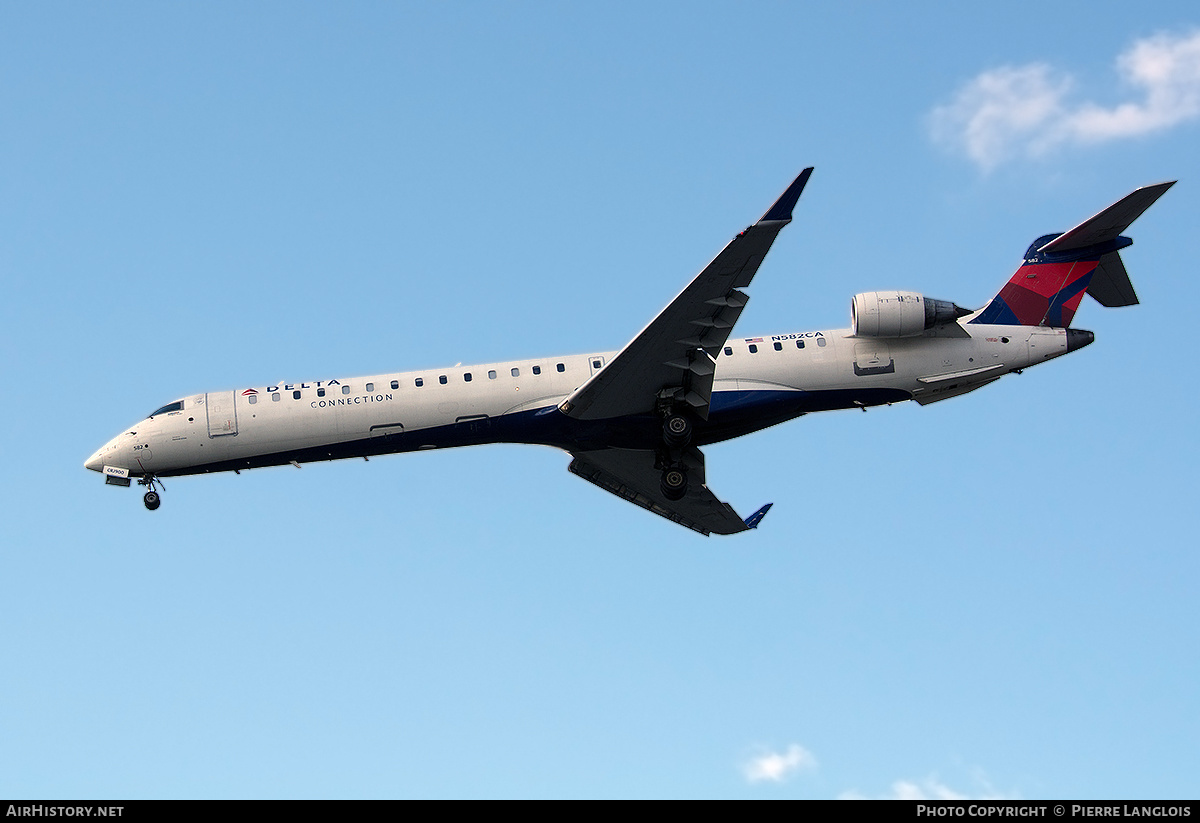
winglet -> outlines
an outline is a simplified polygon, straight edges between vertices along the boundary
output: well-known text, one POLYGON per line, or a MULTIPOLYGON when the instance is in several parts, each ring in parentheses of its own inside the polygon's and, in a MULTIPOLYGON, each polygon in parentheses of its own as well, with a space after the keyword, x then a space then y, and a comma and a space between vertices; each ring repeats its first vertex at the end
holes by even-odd
POLYGON ((792 212, 799 199, 806 184, 813 171, 813 166, 803 170, 800 174, 762 217, 758 223, 773 221, 790 222, 792 218, 792 212))
MULTIPOLYGON (((773 505, 773 503, 767 503, 743 521, 748 529, 756 529, 762 520, 773 505)), ((810 169, 806 171, 812 171, 810 169)))

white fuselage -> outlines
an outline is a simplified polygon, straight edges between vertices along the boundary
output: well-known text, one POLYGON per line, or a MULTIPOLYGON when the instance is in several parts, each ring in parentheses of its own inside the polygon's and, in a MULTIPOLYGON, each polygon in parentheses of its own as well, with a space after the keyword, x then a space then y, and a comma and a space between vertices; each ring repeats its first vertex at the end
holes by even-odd
MULTIPOLYGON (((183 397, 178 408, 145 419, 115 437, 88 459, 85 467, 98 471, 115 466, 135 477, 180 475, 494 442, 539 443, 567 448, 587 448, 589 443, 640 448, 658 437, 658 422, 651 417, 574 421, 558 411, 558 405, 613 357, 615 352, 271 385, 183 397)), ((955 396, 1068 351, 1067 331, 1047 327, 970 325, 964 322, 941 327, 914 337, 881 339, 852 336, 848 329, 729 340, 718 358, 708 419, 696 422, 696 443, 723 441, 813 411, 870 406, 913 399, 923 404, 955 396)))

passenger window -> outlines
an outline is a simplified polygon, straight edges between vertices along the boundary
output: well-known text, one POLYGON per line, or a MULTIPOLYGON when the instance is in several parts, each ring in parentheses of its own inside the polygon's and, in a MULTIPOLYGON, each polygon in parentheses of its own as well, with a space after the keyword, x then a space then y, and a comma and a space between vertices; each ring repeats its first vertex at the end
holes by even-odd
POLYGON ((257 395, 250 395, 248 398, 248 402, 252 405, 257 403, 257 395))
POLYGON ((519 376, 519 368, 515 367, 511 369, 511 374, 514 378, 519 376))
POLYGON ((447 384, 448 380, 446 375, 440 375, 439 378, 439 383, 443 385, 447 384))
POLYGON ((732 356, 733 352, 732 348, 730 347, 725 347, 724 350, 724 354, 727 356, 732 356))
POLYGON ((532 367, 532 370, 534 375, 540 375, 541 373, 541 369, 540 365, 536 365, 532 367))
POLYGON ((753 354, 753 353, 757 353, 758 349, 756 345, 752 344, 750 344, 748 348, 750 353, 753 354))
POLYGON ((801 349, 805 348, 805 341, 802 339, 798 339, 796 342, 796 348, 801 349))
POLYGON ((280 393, 276 392, 272 393, 271 397, 272 401, 279 401, 280 399, 280 393))
POLYGON ((416 387, 422 387, 423 385, 423 378, 418 377, 420 378, 416 378, 414 382, 416 387))
POLYGON ((826 341, 823 337, 821 338, 817 338, 817 343, 818 347, 825 347, 826 345, 826 341))
POLYGON ((350 393, 350 387, 347 385, 343 385, 341 388, 341 394, 346 395, 350 393))
POLYGON ((593 360, 592 363, 592 367, 596 369, 600 368, 602 364, 602 360, 593 360))
POLYGON ((370 392, 374 391, 374 384, 370 382, 366 384, 366 392, 370 392))
POLYGON ((292 394, 293 394, 293 399, 297 400, 301 399, 301 391, 299 390, 294 390, 292 394))
POLYGON ((497 372, 494 370, 489 370, 488 373, 488 378, 491 379, 496 379, 497 377, 497 372))
POLYGON ((557 371, 561 373, 565 372, 565 364, 561 363, 558 363, 556 367, 557 371))
POLYGON ((397 380, 392 380, 390 384, 391 389, 396 390, 398 390, 399 386, 399 381, 397 380))
POLYGON ((318 388, 317 391, 317 396, 320 397, 324 397, 326 394, 326 389, 324 388, 318 388))
POLYGON ((465 382, 471 382, 472 380, 472 374, 470 373, 464 373, 463 377, 465 382))
POLYGON ((782 351, 783 346, 781 342, 776 342, 772 345, 774 345, 774 349, 777 351, 782 351))

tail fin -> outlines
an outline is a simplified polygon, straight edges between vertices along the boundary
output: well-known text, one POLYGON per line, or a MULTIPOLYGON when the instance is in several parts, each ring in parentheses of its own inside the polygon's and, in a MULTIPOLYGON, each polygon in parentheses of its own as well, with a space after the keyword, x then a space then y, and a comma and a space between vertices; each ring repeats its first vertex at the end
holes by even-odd
POLYGON ((1120 235, 1176 181, 1142 187, 1064 234, 1040 236, 1026 251, 1023 263, 1004 287, 969 323, 1036 326, 1069 327, 1086 291, 1105 307, 1133 305, 1139 302, 1118 252, 1134 241, 1120 235))

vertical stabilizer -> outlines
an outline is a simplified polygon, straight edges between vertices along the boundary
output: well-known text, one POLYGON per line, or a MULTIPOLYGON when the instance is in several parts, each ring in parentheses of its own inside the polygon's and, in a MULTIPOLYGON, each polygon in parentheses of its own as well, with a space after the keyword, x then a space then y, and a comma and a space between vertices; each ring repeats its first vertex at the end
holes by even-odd
POLYGON ((1173 185, 1173 181, 1141 188, 1065 233, 1041 236, 1027 250, 1022 264, 997 295, 969 322, 983 324, 1064 327, 1069 326, 1086 292, 1106 307, 1134 305, 1139 302, 1119 253, 1134 241, 1120 234, 1173 185))

